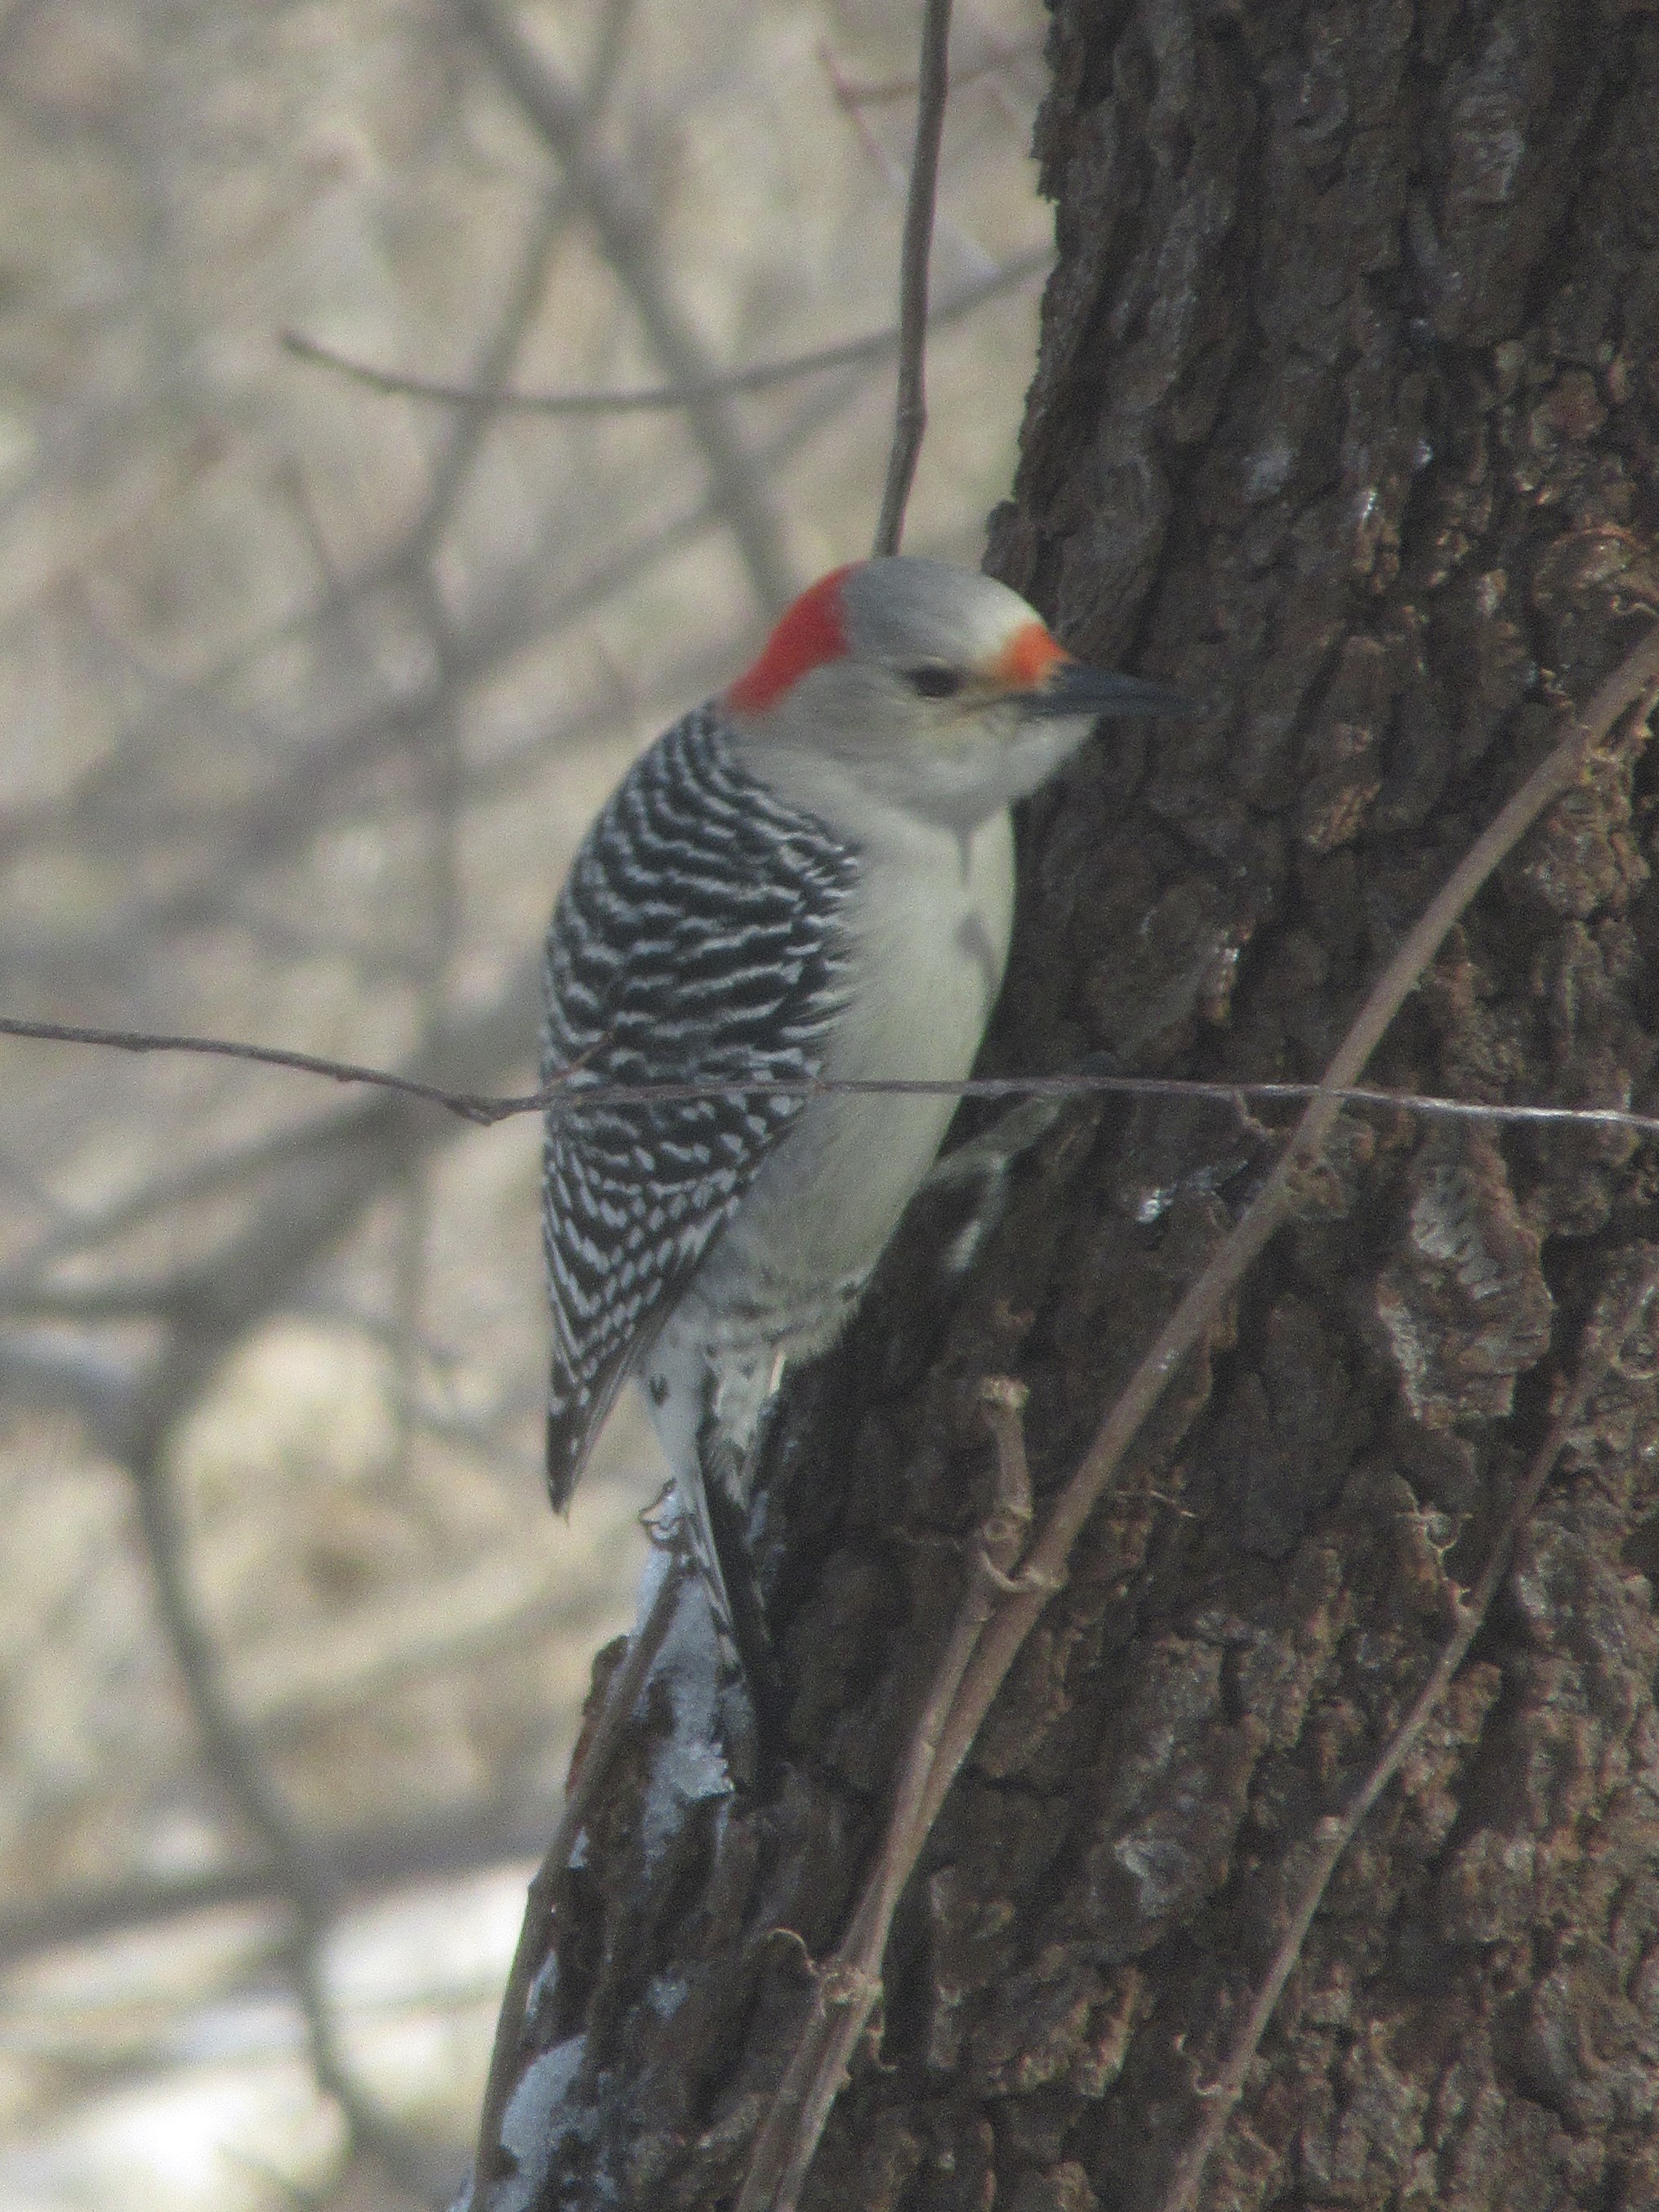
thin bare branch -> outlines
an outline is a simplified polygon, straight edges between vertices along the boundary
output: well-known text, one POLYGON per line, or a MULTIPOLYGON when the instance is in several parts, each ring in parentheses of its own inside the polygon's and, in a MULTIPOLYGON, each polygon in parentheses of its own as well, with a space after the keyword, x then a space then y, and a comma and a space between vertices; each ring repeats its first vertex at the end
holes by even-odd
POLYGON ((926 426, 925 365, 930 264, 940 145, 948 94, 948 52, 951 0, 926 0, 918 76, 917 116, 904 225, 900 274, 899 352, 895 431, 873 548, 876 556, 896 554, 902 542, 904 518, 926 426))
POLYGON ((74 1415, 89 1435, 102 1442, 116 1428, 131 1390, 131 1378, 124 1364, 94 1346, 66 1344, 55 1335, 37 1340, 14 1328, 0 1343, 0 1394, 14 1413, 24 1407, 74 1415))
MULTIPOLYGON (((832 80, 838 105, 853 112, 862 107, 915 100, 918 92, 917 80, 910 77, 860 83, 837 71, 832 80)), ((1041 38, 1006 40, 994 40, 985 48, 981 60, 954 73, 953 84, 958 91, 1001 72, 1012 64, 1027 57, 1041 57, 1041 38)))
POLYGON ((1310 1863, 1269 1968, 1230 2045, 1221 2073, 1204 2087, 1202 2121, 1176 2161, 1157 2212, 1191 2212, 1210 2160, 1239 2100, 1249 2070, 1338 1863, 1368 1814, 1415 1747, 1430 1717, 1443 1698, 1498 1592, 1516 1547, 1544 1494, 1559 1458, 1595 1392, 1659 1292, 1659 1248, 1650 1247, 1634 1286, 1620 1299, 1604 1297, 1584 1332, 1575 1378, 1504 1516, 1477 1583, 1458 1607, 1456 1624, 1407 1712, 1340 1814, 1325 1817, 1316 1826, 1310 1863))
MULTIPOLYGON (((555 258, 569 226, 574 195, 568 179, 546 191, 522 246, 520 262, 492 332, 482 350, 474 378, 475 388, 486 396, 499 393, 510 377, 540 304, 555 258)), ((406 538, 405 558, 410 567, 423 563, 434 629, 446 637, 449 628, 442 594, 430 566, 471 476, 491 421, 490 410, 469 410, 453 427, 448 443, 437 459, 423 509, 406 538)), ((589 130, 597 125, 621 69, 636 0, 608 0, 581 103, 582 120, 589 130)))
POLYGON ((339 1878, 310 1836, 293 1817, 224 1692, 216 1644, 196 1606, 185 1561, 185 1540, 176 1510, 169 1471, 160 1450, 153 1447, 137 1455, 130 1466, 143 1540, 167 1640, 179 1672, 210 1767, 236 1808, 269 1852, 296 1921, 292 1957, 314 2073, 320 2085, 337 2102, 355 2142, 375 2157, 399 2185, 436 2206, 447 2194, 423 2154, 356 2081, 341 2048, 322 1977, 322 1946, 339 1899, 339 1878))
MULTIPOLYGON (((422 513, 407 537, 406 556, 410 566, 431 561, 470 479, 495 411, 487 404, 490 394, 499 395, 523 347, 544 291, 555 258, 569 224, 572 194, 562 182, 547 191, 522 246, 520 263, 499 314, 496 327, 483 349, 475 374, 475 387, 486 399, 485 406, 465 411, 453 425, 449 442, 438 457, 422 513)), ((284 340, 289 349, 305 357, 305 345, 284 340)), ((434 591, 434 611, 441 609, 441 593, 434 591)))
MULTIPOLYGON (((628 391, 494 392, 485 384, 459 384, 383 369, 352 358, 299 332, 285 332, 280 343, 295 358, 330 369, 380 393, 477 411, 581 416, 677 410, 698 401, 769 391, 814 375, 872 364, 896 352, 901 342, 898 325, 890 325, 860 337, 776 361, 710 375, 696 385, 661 385, 628 391)), ((1045 271, 1053 263, 1052 249, 1045 246, 1018 256, 928 309, 929 330, 946 326, 1045 271)))
POLYGON ((772 2177, 805 2174, 876 1996, 894 1907, 982 1722, 1024 1640, 1066 1574, 1073 1547, 1146 1421, 1188 1356, 1202 1341, 1273 1234, 1293 1216, 1304 1179, 1316 1167, 1349 1088, 1452 927, 1487 878, 1544 811, 1579 779, 1589 755, 1633 705, 1645 716, 1659 695, 1659 626, 1656 626, 1600 688, 1589 705, 1470 848, 1373 986, 1268 1181, 1183 1297, 1102 1423, 1089 1452, 1055 1502, 1014 1583, 988 1615, 962 1671, 951 1710, 933 1743, 915 1738, 883 1844, 828 1975, 846 1974, 846 1998, 835 2013, 817 2003, 802 2027, 756 2142, 741 2212, 793 2212, 793 2198, 772 2177))
MULTIPOLYGON (((661 266, 649 219, 625 173, 598 149, 582 101, 562 82, 501 0, 453 0, 457 12, 488 58, 500 82, 551 152, 593 230, 605 259, 629 296, 671 385, 689 389, 708 382, 714 372, 661 266)), ((687 422, 701 451, 717 499, 737 543, 757 601, 768 611, 777 611, 794 595, 794 574, 760 460, 719 396, 687 400, 687 422)))
POLYGON ((453 2202, 453 2175, 444 2173, 382 2106, 357 2076, 342 2045, 324 1969, 324 1944, 328 1922, 301 1929, 294 1948, 293 1969, 301 2011, 306 2025, 310 2063, 318 2084, 339 2108, 354 2148, 369 2154, 401 2190, 438 2212, 453 2202))
MULTIPOLYGON (((230 1905, 273 1905, 284 1898, 282 1871, 266 1856, 244 1852, 221 1863, 175 1874, 144 1874, 124 1881, 66 1886, 0 1912, 0 1968, 44 1952, 230 1905)), ((471 1874, 532 1858, 543 1848, 548 1815, 544 1808, 468 1808, 460 1813, 390 1828, 382 1820, 360 1828, 318 1836, 318 1844, 349 1899, 375 1896, 408 1884, 471 1874)))
MULTIPOLYGON (((0 1017, 0 1035, 84 1045, 98 1045, 138 1054, 156 1053, 233 1059, 320 1075, 336 1082, 383 1090, 437 1104, 462 1118, 487 1124, 506 1116, 491 1109, 495 1102, 449 1091, 421 1079, 290 1050, 242 1042, 161 1033, 103 1030, 0 1017)), ((522 1103, 514 1101, 510 1111, 529 1110, 522 1103)))
MULTIPOLYGON (((495 1094, 451 1089, 418 1077, 285 1048, 224 1039, 63 1024, 0 1015, 0 1036, 106 1048, 135 1054, 170 1054, 239 1060, 322 1077, 336 1083, 386 1091, 434 1105, 477 1126, 491 1126, 520 1115, 544 1112, 568 1097, 574 1108, 743 1097, 811 1098, 832 1095, 922 1095, 991 1101, 1097 1096, 1203 1102, 1238 1106, 1322 1099, 1438 1118, 1511 1125, 1565 1126, 1659 1136, 1659 1115, 1622 1108, 1559 1106, 1468 1100, 1359 1084, 1230 1081, 1119 1074, 1085 1066, 1068 1073, 931 1080, 891 1078, 611 1084, 588 1081, 572 1091, 567 1075, 530 1093, 495 1094)), ((273 1158, 285 1154, 304 1138, 301 1132, 249 1149, 249 1164, 261 1165, 268 1145, 273 1158)), ((225 1173, 240 1172, 240 1154, 226 1163, 225 1173)), ((169 1182, 163 1195, 172 1203, 175 1187, 169 1182)), ((124 1209, 115 1226, 133 1218, 124 1209)), ((194 1176, 181 1195, 194 1194, 194 1176)))

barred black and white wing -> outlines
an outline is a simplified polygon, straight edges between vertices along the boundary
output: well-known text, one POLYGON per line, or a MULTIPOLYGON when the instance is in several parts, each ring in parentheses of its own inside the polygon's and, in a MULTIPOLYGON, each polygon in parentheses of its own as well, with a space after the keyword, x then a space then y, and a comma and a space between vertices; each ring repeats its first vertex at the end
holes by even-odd
POLYGON ((820 1072, 828 1033, 842 1003, 847 955, 840 924, 856 882, 857 854, 817 818, 792 809, 740 764, 712 706, 679 722, 641 757, 606 804, 577 856, 555 913, 547 945, 544 1080, 574 1071, 547 1119, 543 1231, 555 1328, 547 1426, 548 1479, 556 1505, 567 1502, 595 1431, 629 1371, 805 1102, 771 1095, 582 1104, 582 1092, 599 1085, 809 1080, 820 1072))

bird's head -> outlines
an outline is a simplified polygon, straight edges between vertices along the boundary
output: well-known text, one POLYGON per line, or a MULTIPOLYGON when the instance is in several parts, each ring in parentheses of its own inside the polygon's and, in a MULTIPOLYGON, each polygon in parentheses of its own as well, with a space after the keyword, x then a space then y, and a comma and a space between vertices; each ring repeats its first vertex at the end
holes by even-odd
POLYGON ((1036 788, 1078 745, 1101 716, 1191 714, 1192 703, 1163 686, 1082 665, 1060 646, 1032 608, 1011 588, 980 573, 929 560, 894 556, 835 569, 803 593, 783 615, 756 663, 725 693, 722 703, 742 742, 763 757, 772 773, 792 763, 808 782, 814 772, 850 778, 874 794, 946 821, 971 823, 1036 788))

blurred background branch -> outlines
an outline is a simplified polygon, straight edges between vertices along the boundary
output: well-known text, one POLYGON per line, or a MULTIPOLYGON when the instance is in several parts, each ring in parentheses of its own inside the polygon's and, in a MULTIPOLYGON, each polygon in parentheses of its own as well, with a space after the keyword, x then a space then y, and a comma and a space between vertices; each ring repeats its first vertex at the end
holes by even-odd
MULTIPOLYGON (((584 822, 633 750, 733 670, 799 580, 865 545, 890 433, 891 301, 908 160, 919 9, 735 4, 699 10, 696 39, 665 0, 172 8, 65 0, 0 12, 0 959, 8 1012, 43 1021, 282 1040, 452 1091, 501 1091, 532 1079, 538 935, 584 822)), ((659 1476, 643 1426, 619 1419, 566 1528, 548 1516, 536 1459, 544 1353, 531 1121, 485 1133, 397 1095, 321 1099, 277 1071, 10 1049, 0 1153, 0 1471, 10 1508, 0 1586, 9 1662, 0 1795, 8 2025, 0 2055, 0 2187, 33 2206, 389 2206, 429 2200, 463 2168, 526 1869, 553 1821, 592 1648, 627 1620, 644 1549, 633 1516, 659 1476)), ((1049 231, 1026 155, 1043 30, 1035 0, 957 8, 955 98, 941 147, 929 441, 911 507, 911 545, 970 562, 1009 477, 1049 231)))

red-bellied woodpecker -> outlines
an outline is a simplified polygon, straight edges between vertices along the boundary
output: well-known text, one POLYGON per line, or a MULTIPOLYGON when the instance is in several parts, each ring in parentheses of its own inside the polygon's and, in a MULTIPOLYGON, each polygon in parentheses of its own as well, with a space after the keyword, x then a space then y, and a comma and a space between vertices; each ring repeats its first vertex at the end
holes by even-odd
POLYGON ((894 556, 836 570, 795 601, 746 675, 670 729, 635 764, 599 816, 571 869, 547 941, 545 1079, 572 1071, 548 1117, 544 1231, 555 1326, 546 1449, 553 1500, 567 1501, 599 1425, 629 1374, 641 1377, 725 1645, 750 1656, 757 1628, 743 1534, 750 1469, 763 1415, 787 1368, 825 1349, 838 1334, 936 1153, 956 1103, 949 1095, 744 1093, 744 1084, 881 1079, 953 1083, 968 1075, 1000 988, 1009 941, 1015 878, 1010 804, 1033 790, 1078 747, 1098 717, 1188 711, 1174 693, 1072 659, 1021 597, 987 576, 930 561, 894 556), (657 1084, 731 1085, 718 1095, 582 1104, 586 1087, 657 1084))

